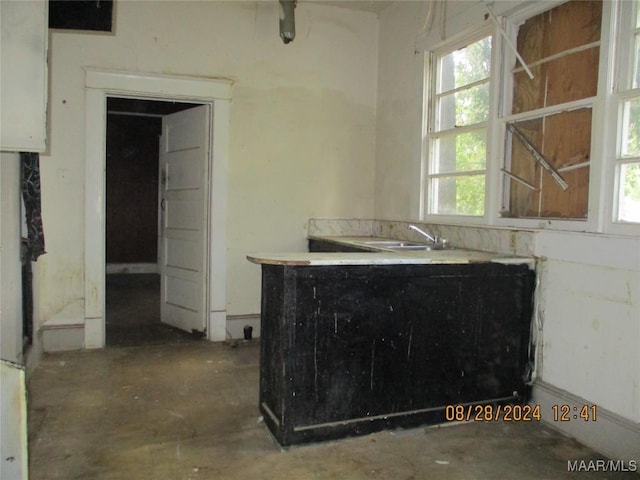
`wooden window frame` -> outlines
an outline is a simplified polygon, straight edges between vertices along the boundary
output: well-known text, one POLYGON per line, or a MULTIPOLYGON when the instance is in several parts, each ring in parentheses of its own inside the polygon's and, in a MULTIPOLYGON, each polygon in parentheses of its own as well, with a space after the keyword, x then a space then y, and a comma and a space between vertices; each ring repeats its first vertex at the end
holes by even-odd
MULTIPOLYGON (((495 215, 491 224, 500 227, 524 229, 542 229, 598 233, 617 233, 615 228, 611 228, 613 189, 612 185, 615 148, 615 129, 617 114, 617 104, 613 98, 616 50, 618 2, 603 1, 601 29, 601 43, 598 72, 597 95, 588 99, 582 99, 574 104, 570 101, 568 107, 578 107, 583 102, 592 102, 593 115, 592 119, 591 160, 588 190, 588 217, 584 220, 549 218, 520 218, 499 216, 498 211, 505 197, 504 184, 502 173, 498 171, 499 178, 495 204, 495 215)), ((515 54, 502 43, 501 48, 500 83, 500 103, 494 141, 497 146, 496 163, 503 164, 506 150, 506 125, 511 109, 513 91, 511 66, 515 64, 515 54)), ((520 25, 528 19, 562 4, 568 0, 540 2, 511 11, 500 19, 511 40, 515 42, 520 25)), ((623 233, 632 233, 629 229, 623 233)))
MULTIPOLYGON (((569 97, 559 103, 548 105, 539 105, 520 112, 512 113, 513 97, 515 89, 515 75, 524 71, 521 64, 515 62, 515 52, 504 49, 502 69, 503 77, 503 98, 500 133, 503 139, 503 150, 499 162, 503 165, 501 183, 501 215, 497 221, 509 224, 522 224, 544 228, 552 226, 569 229, 588 230, 593 216, 591 194, 593 178, 588 170, 586 181, 584 177, 585 168, 591 169, 590 160, 595 158, 593 140, 597 136, 596 123, 598 95, 602 88, 601 78, 602 73, 600 52, 603 43, 602 20, 600 26, 600 39, 588 42, 579 46, 567 48, 529 63, 528 67, 532 69, 539 65, 551 65, 553 61, 598 49, 598 62, 594 65, 597 78, 595 95, 574 99, 569 97), (526 135, 515 135, 512 126, 516 126, 519 122, 543 122, 577 114, 575 112, 584 112, 590 115, 590 138, 588 146, 588 161, 575 161, 579 164, 561 170, 546 163, 546 158, 539 156, 539 161, 551 168, 531 184, 511 172, 511 149, 514 144, 520 148, 526 141, 526 135), (578 174, 577 181, 582 173, 582 193, 575 194, 571 197, 574 201, 582 195, 576 206, 569 209, 583 213, 572 216, 551 216, 543 211, 541 201, 546 196, 543 192, 544 187, 560 192, 575 185, 564 181, 562 171, 572 171, 566 175, 578 174), (517 212, 518 208, 511 203, 517 200, 511 190, 516 184, 520 190, 522 184, 535 193, 533 199, 538 198, 538 214, 523 215, 517 212), (524 143, 516 139, 525 138, 524 143)), ((545 2, 534 9, 527 9, 508 19, 506 29, 510 34, 514 45, 521 26, 527 21, 568 2, 545 2)), ((540 165, 535 166, 535 150, 531 156, 532 168, 538 171, 545 171, 540 165)), ((534 207, 530 204, 526 208, 530 210, 534 207)), ((543 139, 548 138, 545 132, 543 139)))
POLYGON ((496 50, 496 39, 497 35, 493 26, 483 26, 476 28, 471 28, 437 46, 426 54, 425 69, 425 97, 427 101, 424 107, 422 176, 423 180, 421 206, 422 213, 421 218, 430 219, 434 221, 471 224, 486 224, 488 220, 488 214, 491 207, 490 195, 493 173, 491 158, 492 123, 496 116, 495 102, 496 64, 499 60, 496 50), (437 86, 436 77, 438 71, 438 60, 447 54, 488 37, 491 41, 491 64, 489 76, 486 81, 489 92, 489 112, 487 120, 472 125, 453 129, 435 130, 436 120, 437 99, 440 94, 436 90, 437 86), (486 142, 486 161, 484 170, 467 171, 444 174, 434 172, 434 142, 440 138, 451 135, 455 129, 457 134, 462 132, 486 129, 487 133, 486 142), (450 213, 435 213, 433 197, 436 193, 432 187, 434 180, 445 177, 470 176, 484 174, 485 188, 483 215, 454 214, 450 213))
MULTIPOLYGON (((598 72, 597 95, 588 99, 583 99, 568 107, 575 107, 591 102, 593 111, 588 198, 588 216, 586 220, 546 218, 516 218, 500 216, 499 212, 505 195, 502 168, 504 162, 506 146, 505 140, 507 115, 511 110, 513 87, 511 83, 512 67, 515 63, 515 55, 496 27, 490 30, 486 22, 468 28, 432 48, 425 49, 424 94, 422 136, 422 167, 419 218, 424 221, 465 225, 483 225, 503 228, 537 230, 542 229, 640 237, 640 225, 633 223, 616 221, 619 183, 619 166, 621 111, 621 98, 635 93, 624 89, 625 66, 629 64, 630 43, 625 36, 624 20, 630 18, 627 1, 603 1, 598 72), (428 180, 429 141, 428 132, 430 105, 433 100, 430 81, 430 54, 461 39, 478 35, 483 28, 493 33, 492 58, 491 114, 488 123, 487 156, 485 192, 485 213, 484 217, 428 214, 428 180)), ((562 4, 568 0, 550 0, 520 5, 498 14, 497 21, 513 43, 517 37, 519 26, 528 19, 562 4)))
POLYGON ((611 188, 610 195, 612 202, 610 230, 616 233, 629 234, 640 234, 640 222, 627 221, 620 219, 621 175, 621 170, 624 165, 631 164, 640 164, 640 154, 632 155, 624 155, 623 149, 624 132, 626 128, 624 115, 625 103, 634 100, 640 100, 640 85, 633 86, 633 73, 634 60, 640 63, 640 58, 635 58, 634 49, 635 37, 640 36, 640 27, 636 26, 636 21, 640 4, 639 0, 632 2, 620 2, 616 17, 617 35, 617 59, 614 97, 617 108, 615 126, 615 153, 614 164, 611 169, 612 175, 608 182, 611 188))

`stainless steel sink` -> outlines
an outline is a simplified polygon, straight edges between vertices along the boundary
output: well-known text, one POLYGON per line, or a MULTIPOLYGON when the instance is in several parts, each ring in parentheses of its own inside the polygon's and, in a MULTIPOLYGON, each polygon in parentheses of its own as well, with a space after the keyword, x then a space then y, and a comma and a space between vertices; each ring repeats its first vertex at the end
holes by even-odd
POLYGON ((399 245, 401 246, 396 246, 386 247, 393 250, 397 250, 402 251, 406 250, 411 251, 416 250, 420 251, 421 250, 432 250, 431 246, 425 245, 399 245))
POLYGON ((427 251, 438 250, 444 250, 450 248, 447 246, 432 244, 426 245, 407 245, 403 246, 387 247, 393 250, 400 250, 398 251, 407 250, 423 250, 427 251))
POLYGON ((401 251, 419 251, 423 250, 427 251, 434 250, 441 250, 447 247, 437 244, 424 244, 410 241, 392 240, 372 240, 372 241, 363 242, 369 246, 401 251))
POLYGON ((382 240, 378 241, 367 241, 363 243, 372 246, 388 248, 395 248, 426 247, 426 245, 413 242, 394 240, 382 240))

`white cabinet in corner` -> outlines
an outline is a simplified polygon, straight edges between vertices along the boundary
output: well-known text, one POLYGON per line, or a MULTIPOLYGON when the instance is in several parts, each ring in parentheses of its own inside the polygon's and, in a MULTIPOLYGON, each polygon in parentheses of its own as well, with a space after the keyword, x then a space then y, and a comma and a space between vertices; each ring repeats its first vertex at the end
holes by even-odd
POLYGON ((28 480, 28 448, 25 373, 23 366, 0 359, 0 383, 2 390, 0 397, 0 479, 28 480))
POLYGON ((33 1, 0 1, 0 146, 1 151, 19 151, 42 152, 46 150, 46 113, 48 84, 47 67, 48 21, 48 2, 43 0, 33 1))

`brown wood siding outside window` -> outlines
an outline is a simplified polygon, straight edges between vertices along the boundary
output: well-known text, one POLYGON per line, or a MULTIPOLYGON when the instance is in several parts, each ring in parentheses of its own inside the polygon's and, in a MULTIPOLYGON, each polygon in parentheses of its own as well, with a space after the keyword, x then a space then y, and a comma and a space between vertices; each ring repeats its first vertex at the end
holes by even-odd
POLYGON ((550 112, 547 108, 595 96, 597 92, 602 6, 601 1, 571 1, 529 19, 518 30, 517 49, 533 73, 534 78, 530 79, 522 67, 514 68, 512 114, 532 112, 535 117, 513 123, 550 165, 560 172, 568 187, 565 191, 534 158, 515 135, 511 135, 510 148, 511 157, 506 169, 526 182, 528 186, 511 178, 509 182, 509 206, 504 215, 510 217, 586 219, 588 210, 589 164, 573 169, 565 169, 590 161, 592 110, 590 105, 573 110, 561 109, 550 112), (537 117, 534 111, 539 109, 547 109, 537 117))

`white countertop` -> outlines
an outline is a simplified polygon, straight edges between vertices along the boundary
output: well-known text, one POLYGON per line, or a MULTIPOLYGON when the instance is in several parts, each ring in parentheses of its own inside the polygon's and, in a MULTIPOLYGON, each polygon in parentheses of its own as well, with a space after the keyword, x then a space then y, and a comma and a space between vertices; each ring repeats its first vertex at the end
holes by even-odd
POLYGON ((396 251, 382 248, 378 249, 368 246, 364 242, 374 240, 385 240, 371 237, 345 237, 311 236, 308 238, 341 244, 367 248, 371 248, 372 251, 347 253, 337 252, 326 252, 257 253, 247 255, 248 260, 257 264, 281 265, 317 266, 340 265, 391 265, 414 264, 459 264, 482 263, 529 264, 532 269, 535 263, 533 258, 462 249, 396 251))

